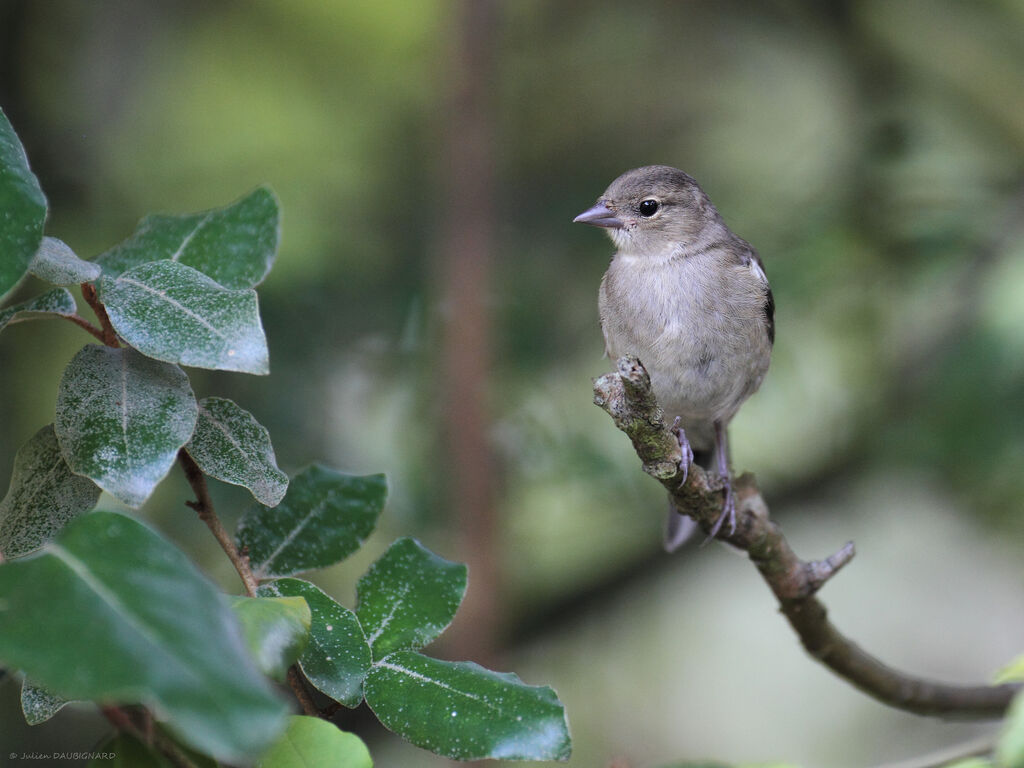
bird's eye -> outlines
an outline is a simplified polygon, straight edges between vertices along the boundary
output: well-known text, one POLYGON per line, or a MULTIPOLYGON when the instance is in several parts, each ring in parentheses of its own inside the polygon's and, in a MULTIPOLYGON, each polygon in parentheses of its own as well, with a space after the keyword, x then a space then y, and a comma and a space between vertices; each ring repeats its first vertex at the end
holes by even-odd
POLYGON ((639 213, 644 217, 651 217, 658 211, 659 205, 657 201, 653 199, 644 199, 639 205, 639 213))

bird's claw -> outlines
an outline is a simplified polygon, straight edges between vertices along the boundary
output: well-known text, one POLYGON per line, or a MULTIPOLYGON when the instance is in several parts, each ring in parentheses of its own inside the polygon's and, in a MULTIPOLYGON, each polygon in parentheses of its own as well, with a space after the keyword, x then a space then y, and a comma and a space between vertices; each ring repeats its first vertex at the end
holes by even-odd
POLYGON ((689 469, 694 460, 694 454, 692 448, 683 428, 680 425, 681 418, 677 416, 674 421, 671 431, 676 437, 678 441, 681 453, 681 457, 679 463, 679 469, 682 473, 683 477, 678 487, 681 488, 686 482, 688 477, 689 469))

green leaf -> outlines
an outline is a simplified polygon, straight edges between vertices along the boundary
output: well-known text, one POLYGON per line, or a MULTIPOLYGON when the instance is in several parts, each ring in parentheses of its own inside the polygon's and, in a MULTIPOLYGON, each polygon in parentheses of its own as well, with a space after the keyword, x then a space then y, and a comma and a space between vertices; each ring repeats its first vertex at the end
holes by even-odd
POLYGON ((1016 694, 1010 707, 1004 723, 1003 730, 995 751, 996 764, 1002 768, 1024 768, 1024 691, 1016 694))
POLYGON ((66 461, 74 472, 92 479, 99 486, 133 508, 141 506, 170 469, 179 449, 190 439, 197 417, 197 405, 185 373, 176 366, 150 359, 131 349, 115 349, 89 344, 77 353, 66 369, 59 385, 55 424, 56 434, 66 461))
POLYGON ((38 725, 50 719, 61 709, 70 702, 63 698, 55 695, 36 685, 26 678, 23 682, 21 692, 21 705, 23 714, 28 725, 38 725))
POLYGON ((356 476, 344 474, 320 465, 312 465, 291 480, 285 499, 275 508, 258 506, 246 513, 240 523, 237 535, 238 545, 247 548, 255 575, 260 580, 289 575, 334 564, 356 551, 374 528, 382 510, 386 494, 386 483, 383 475, 356 476))
POLYGON ((1024 680, 1024 654, 1012 660, 1009 664, 1002 668, 997 674, 994 681, 997 684, 1024 680))
POLYGON ((112 324, 120 336, 141 352, 156 359, 194 367, 262 374, 270 372, 266 340, 260 320, 256 292, 250 289, 228 290, 192 267, 170 261, 158 261, 140 265, 115 277, 104 277, 100 282, 100 292, 112 324))
POLYGON ((179 550, 133 518, 111 512, 95 512, 75 519, 35 556, 0 564, 0 662, 23 670, 36 683, 61 697, 121 704, 144 704, 184 742, 223 761, 240 762, 253 758, 267 748, 284 726, 287 707, 250 659, 233 613, 220 593, 179 550))
POLYGON ((268 188, 259 188, 243 198, 223 208, 180 216, 152 215, 142 220, 131 237, 100 256, 97 260, 107 277, 114 277, 140 264, 166 259, 193 267, 228 289, 252 288, 262 282, 273 264, 279 241, 279 213, 277 200, 268 188))
POLYGON ((373 763, 369 752, 362 740, 354 734, 342 731, 330 723, 320 718, 307 716, 292 716, 286 731, 257 764, 257 768, 372 768, 373 763))
POLYGON ((0 213, 0 301, 4 298, 26 273, 29 263, 41 240, 47 209, 47 202, 36 177, 30 170, 25 152, 9 121, 0 108, 0 213))
POLYGON ((393 651, 420 648, 438 637, 451 622, 465 593, 467 581, 467 569, 465 565, 446 560, 432 553, 412 538, 402 538, 393 543, 386 553, 360 578, 357 589, 358 599, 357 616, 373 652, 374 659, 380 659, 393 651))
POLYGON ((288 487, 288 476, 278 468, 268 432, 252 415, 227 398, 208 397, 199 403, 199 415, 194 434, 187 447, 188 452, 205 473, 219 480, 247 488, 258 501, 270 507, 280 503, 288 487))
POLYGON ((95 263, 80 259, 69 246, 57 238, 43 237, 40 245, 29 265, 29 271, 38 278, 55 285, 62 286, 76 285, 98 279, 102 269, 95 263))
POLYGON ((40 430, 17 451, 8 492, 0 504, 0 552, 8 559, 22 556, 35 550, 54 537, 73 517, 94 507, 101 491, 91 480, 73 473, 63 457, 52 424, 40 430))
POLYGON ((567 760, 572 749, 563 707, 550 687, 525 685, 515 674, 492 672, 470 662, 453 662, 436 660, 411 651, 400 651, 376 663, 364 683, 366 700, 383 724, 415 745, 452 759, 567 760))
POLYGON ((154 749, 135 738, 123 733, 118 733, 98 746, 94 751, 94 756, 86 768, 174 768, 173 763, 166 757, 154 749))
POLYGON ((234 597, 232 601, 232 607, 240 621, 247 645, 260 671, 279 681, 284 681, 288 667, 295 663, 306 644, 309 637, 311 618, 310 608, 301 597, 234 597))
POLYGON ((69 316, 76 314, 77 309, 75 300, 68 290, 58 287, 25 302, 0 310, 0 330, 10 323, 33 318, 50 316, 54 315, 69 316))
POLYGON ((339 604, 312 583, 294 578, 282 578, 261 586, 259 594, 303 597, 308 605, 312 615, 309 643, 298 660, 306 679, 319 690, 347 707, 356 708, 363 699, 362 684, 372 662, 370 648, 354 612, 339 604))

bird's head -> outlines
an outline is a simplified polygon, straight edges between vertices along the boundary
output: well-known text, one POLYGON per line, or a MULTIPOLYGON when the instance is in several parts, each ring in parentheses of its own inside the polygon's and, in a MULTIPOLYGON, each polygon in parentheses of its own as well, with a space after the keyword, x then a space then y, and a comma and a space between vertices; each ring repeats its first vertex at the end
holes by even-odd
POLYGON ((655 165, 630 170, 618 177, 600 197, 595 205, 577 216, 573 221, 605 228, 621 253, 652 256, 665 254, 697 239, 706 227, 719 219, 716 209, 694 179, 682 171, 668 166, 655 165))

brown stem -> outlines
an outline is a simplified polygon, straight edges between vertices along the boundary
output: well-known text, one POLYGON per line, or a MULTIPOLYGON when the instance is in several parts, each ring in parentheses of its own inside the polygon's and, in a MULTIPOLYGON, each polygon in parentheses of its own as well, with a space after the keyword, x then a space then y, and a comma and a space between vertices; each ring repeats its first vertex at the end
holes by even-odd
POLYGON ((191 487, 196 496, 196 500, 187 502, 186 505, 195 510, 200 518, 208 527, 235 568, 241 579, 248 597, 256 597, 258 583, 249 565, 248 558, 239 551, 230 535, 223 526, 215 513, 204 474, 190 455, 183 447, 178 454, 178 460, 191 487))
MULTIPOLYGON (((195 510, 200 518, 208 527, 235 568, 249 597, 257 596, 258 582, 251 569, 247 556, 238 550, 233 539, 223 526, 215 513, 204 473, 183 447, 178 454, 178 460, 191 487, 196 496, 196 500, 185 504, 195 510)), ((287 680, 306 715, 316 716, 320 714, 305 687, 302 676, 296 665, 292 665, 287 671, 287 680)))
POLYGON ((90 323, 84 318, 76 314, 72 315, 61 315, 66 319, 74 323, 82 328, 102 342, 106 343, 106 339, 103 331, 90 323))
MULTIPOLYGON (((155 729, 148 734, 144 729, 138 726, 124 709, 112 706, 105 706, 100 708, 106 719, 119 731, 127 733, 144 744, 150 744, 170 760, 176 768, 197 768, 194 762, 172 741, 155 729)), ((147 722, 151 723, 151 716, 148 710, 144 710, 147 722)))
POLYGON ((90 306, 100 322, 101 328, 101 334, 99 338, 108 346, 116 348, 120 346, 114 329, 104 306, 99 300, 95 286, 89 283, 82 283, 81 288, 82 294, 84 299, 90 306))
POLYGON ((336 701, 332 701, 323 708, 320 712, 320 716, 324 719, 329 719, 340 710, 342 709, 343 705, 336 701))
POLYGON ((292 665, 287 672, 287 678, 288 682, 306 715, 320 717, 320 713, 306 689, 303 678, 296 665, 292 665))
MULTIPOLYGON (((1003 715, 1021 684, 962 686, 945 684, 909 675, 883 664, 840 633, 828 619, 825 607, 814 594, 854 556, 852 542, 824 561, 804 562, 793 552, 778 525, 771 521, 767 506, 752 475, 746 473, 732 482, 737 496, 737 525, 734 533, 720 532, 718 539, 746 552, 776 597, 782 611, 809 654, 863 692, 890 706, 923 715, 969 718, 997 718, 1003 715)), ((594 380, 594 400, 630 438, 645 470, 664 484, 677 509, 693 518, 708 532, 723 510, 720 484, 699 467, 691 466, 685 484, 678 466, 680 454, 677 440, 667 428, 651 389, 649 376, 638 359, 626 356, 618 361, 617 370, 594 380)))

